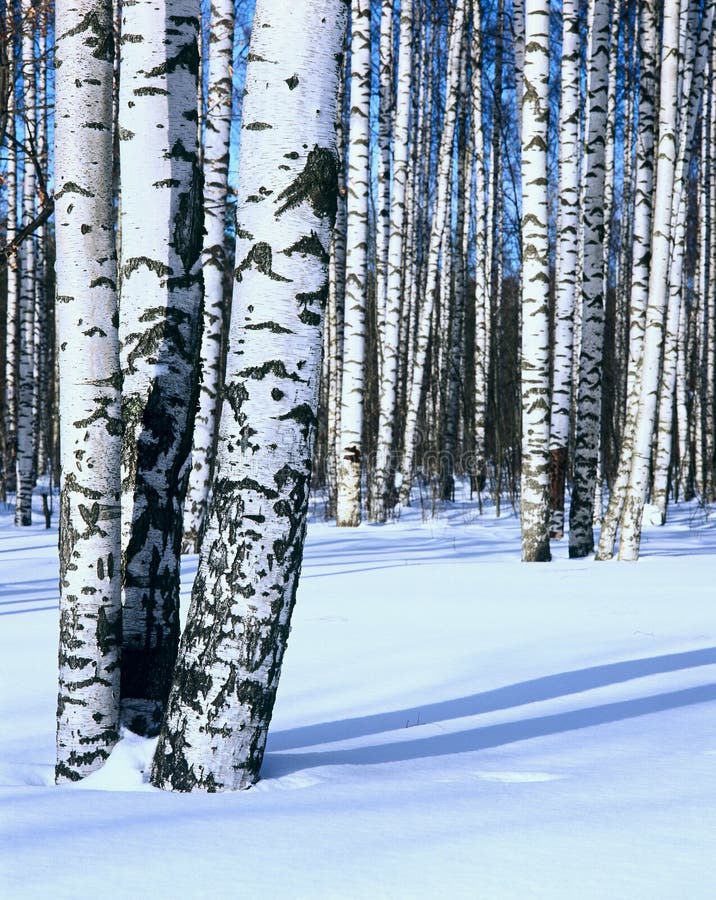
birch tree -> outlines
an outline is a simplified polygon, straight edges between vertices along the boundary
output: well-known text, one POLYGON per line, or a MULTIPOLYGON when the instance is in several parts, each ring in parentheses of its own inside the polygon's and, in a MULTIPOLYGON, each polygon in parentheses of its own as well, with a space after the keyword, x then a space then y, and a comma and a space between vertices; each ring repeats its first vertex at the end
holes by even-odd
POLYGON ((630 477, 622 519, 619 559, 635 559, 638 555, 642 513, 647 491, 654 420, 656 413, 667 290, 674 180, 677 149, 677 109, 680 0, 664 8, 662 32, 658 140, 656 149, 655 202, 652 226, 651 263, 644 335, 644 345, 639 384, 639 405, 635 421, 635 435, 630 477))
POLYGON ((74 781, 97 769, 106 759, 119 736, 121 621, 120 562, 120 456, 121 422, 118 343, 116 315, 116 265, 112 184, 112 112, 114 48, 111 0, 56 0, 55 160, 57 255, 56 262, 61 416, 62 479, 60 509, 60 630, 56 781, 74 781))
POLYGON ((372 517, 377 522, 385 522, 394 493, 393 479, 395 464, 394 454, 396 447, 394 430, 397 398, 400 323, 403 277, 406 207, 406 193, 409 157, 409 129, 413 55, 413 0, 401 0, 397 70, 397 92, 393 127, 392 188, 390 205, 387 268, 386 305, 382 343, 382 361, 379 397, 379 413, 375 470, 373 476, 374 494, 371 506, 372 517))
POLYGON ((229 145, 232 101, 232 68, 234 25, 234 0, 213 0, 210 6, 208 64, 208 90, 203 153, 205 231, 202 256, 204 284, 204 300, 201 351, 201 385, 198 410, 195 419, 184 528, 184 546, 190 552, 198 552, 211 478, 222 358, 221 347, 224 302, 225 234, 230 149, 229 145))
POLYGON ((486 457, 485 441, 488 376, 489 338, 489 267, 486 253, 488 238, 486 196, 485 140, 483 128, 483 94, 482 87, 483 49, 481 12, 482 0, 472 0, 471 76, 472 75, 472 149, 474 172, 475 219, 474 238, 476 249, 474 279, 474 377, 473 472, 474 486, 478 492, 478 503, 481 509, 480 484, 484 473, 486 457))
POLYGON ((587 91, 587 125, 584 156, 583 254, 581 339, 577 395, 574 476, 570 510, 569 556, 573 558, 585 557, 594 549, 593 523, 594 497, 598 471, 601 422, 602 364, 604 321, 603 235, 604 215, 604 141, 606 116, 610 21, 612 3, 608 0, 590 0, 589 7, 590 36, 588 54, 587 91))
MULTIPOLYGON (((34 421, 33 417, 34 389, 35 238, 31 235, 22 243, 18 304, 18 354, 16 458, 16 495, 15 526, 28 526, 32 524, 32 493, 36 476, 34 460, 34 421)), ((30 150, 34 139, 34 118, 36 101, 34 40, 35 34, 35 8, 32 0, 22 0, 21 12, 24 24, 21 40, 23 113, 24 121, 24 166, 22 188, 22 225, 28 228, 35 218, 35 171, 30 150)))
POLYGON ((178 644, 179 570, 183 507, 187 481, 193 417, 197 398, 202 286, 200 260, 202 241, 201 184, 197 142, 198 4, 195 0, 172 0, 171 6, 154 0, 140 0, 123 8, 119 119, 121 164, 120 357, 123 377, 122 522, 123 533, 124 605, 122 684, 123 718, 135 731, 156 731, 169 687, 178 644))
POLYGON ((561 99, 559 115, 559 183, 554 314, 554 339, 550 429, 551 478, 550 493, 551 517, 550 532, 552 537, 561 538, 564 533, 564 502, 572 395, 573 337, 573 316, 578 287, 579 253, 579 136, 580 114, 580 34, 579 5, 577 0, 563 0, 562 11, 561 99))
MULTIPOLYGON (((14 479, 17 432, 17 387, 19 271, 17 253, 11 253, 7 260, 5 389, 5 441, 4 472, 6 480, 14 479)), ((16 112, 15 95, 15 75, 14 26, 13 15, 8 15, 7 69, 8 77, 6 118, 7 140, 7 164, 6 175, 7 193, 6 245, 11 246, 17 233, 17 167, 18 155, 14 141, 16 112)))
POLYGON ((371 7, 370 0, 351 0, 351 28, 350 113, 348 151, 344 333, 340 429, 338 457, 337 522, 338 526, 357 526, 361 520, 361 494, 365 337, 369 208, 370 83, 371 63, 370 35, 371 7))
POLYGON ((647 0, 640 7, 639 50, 640 57, 639 108, 635 182, 634 186, 635 198, 630 296, 625 425, 623 432, 620 460, 603 522, 595 559, 606 560, 612 557, 616 534, 623 507, 633 449, 634 422, 638 401, 638 377, 642 356, 644 321, 649 284, 651 228, 652 219, 656 101, 658 88, 658 0, 647 0))
POLYGON ((153 764, 152 781, 157 786, 184 791, 247 788, 258 779, 298 583, 305 530, 320 371, 322 306, 327 290, 330 233, 336 209, 337 163, 334 126, 336 94, 346 10, 343 0, 295 3, 288 10, 282 0, 258 0, 247 72, 238 190, 236 267, 225 393, 220 426, 217 463, 205 537, 168 709, 153 764))
POLYGON ((522 108, 522 347, 521 372, 522 430, 521 509, 522 557, 524 561, 547 561, 551 559, 549 543, 549 261, 547 183, 547 154, 549 99, 549 50, 550 6, 548 0, 526 0, 524 78, 524 93, 522 108))
POLYGON ((659 393, 672 397, 676 366, 663 368, 664 350, 675 344, 679 310, 681 273, 681 247, 672 247, 672 230, 677 241, 683 242, 686 233, 681 225, 680 194, 684 191, 688 148, 692 143, 708 51, 710 47, 714 5, 708 2, 701 26, 700 53, 696 54, 694 28, 687 30, 687 51, 679 53, 679 22, 679 4, 675 3, 664 15, 662 37, 659 124, 655 188, 656 198, 652 231, 649 297, 646 311, 643 354, 639 383, 639 403, 635 421, 635 434, 629 481, 621 523, 620 560, 638 559, 644 505, 648 493, 654 435, 656 430, 659 393), (679 74, 680 57, 684 66, 679 74), (676 119, 680 109, 681 123, 676 119))

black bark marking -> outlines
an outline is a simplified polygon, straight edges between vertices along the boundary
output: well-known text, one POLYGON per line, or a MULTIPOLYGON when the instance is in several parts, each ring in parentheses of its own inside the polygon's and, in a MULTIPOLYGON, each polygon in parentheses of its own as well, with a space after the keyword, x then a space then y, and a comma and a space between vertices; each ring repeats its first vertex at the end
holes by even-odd
POLYGON ((245 326, 245 330, 268 330, 274 333, 281 334, 290 334, 292 333, 291 329, 286 328, 275 322, 264 322, 260 323, 252 323, 245 326))
POLYGON ((67 181, 55 195, 55 201, 61 199, 65 194, 72 193, 76 193, 85 197, 91 197, 93 196, 92 192, 81 187, 76 183, 72 181, 67 181))
POLYGON ((286 413, 278 417, 279 421, 294 420, 299 426, 304 440, 308 441, 311 431, 317 423, 317 419, 312 408, 309 404, 305 403, 297 406, 286 413))
POLYGON ((310 235, 301 238, 289 247, 282 251, 286 255, 290 257, 293 253, 298 253, 304 255, 312 255, 319 259, 322 263, 327 264, 329 261, 329 254, 323 246, 318 236, 312 229, 310 235))
POLYGON ((290 90, 292 91, 296 88, 299 83, 299 79, 296 73, 291 76, 285 80, 290 90))
POLYGON ((247 255, 242 262, 235 270, 234 275, 237 282, 241 281, 243 272, 255 266, 258 271, 275 281, 286 282, 290 282, 290 279, 280 275, 272 269, 272 262, 273 252, 271 246, 266 242, 258 242, 252 246, 247 255))
POLYGON ((107 6, 98 6, 97 8, 87 13, 78 25, 64 34, 61 38, 78 35, 87 31, 92 32, 92 36, 87 36, 84 41, 85 45, 93 49, 92 57, 113 63, 114 57, 114 30, 111 16, 106 13, 107 6))
POLYGON ((259 366, 248 367, 240 372, 238 377, 243 378, 250 378, 256 380, 262 380, 266 375, 271 374, 280 379, 287 379, 298 382, 305 382, 299 375, 294 372, 289 373, 283 361, 281 360, 271 360, 265 362, 259 366))
POLYGON ((321 148, 317 145, 308 153, 304 168, 287 188, 276 198, 285 202, 274 212, 277 219, 287 211, 295 208, 304 202, 308 203, 318 218, 328 217, 332 227, 334 223, 337 206, 338 164, 336 153, 326 148, 321 148))
POLYGON ((191 74, 195 75, 198 73, 200 61, 198 48, 196 39, 193 39, 182 46, 178 53, 164 62, 147 72, 146 76, 151 78, 173 73, 179 68, 186 68, 191 74))
POLYGON ((201 254, 203 235, 203 176, 196 155, 193 156, 189 190, 180 194, 179 199, 179 207, 174 220, 174 231, 173 235, 174 247, 181 260, 185 270, 190 272, 201 254))
POLYGON ((129 258, 122 267, 122 276, 127 279, 131 274, 142 266, 145 266, 161 278, 171 274, 171 268, 160 261, 154 260, 144 256, 129 258))

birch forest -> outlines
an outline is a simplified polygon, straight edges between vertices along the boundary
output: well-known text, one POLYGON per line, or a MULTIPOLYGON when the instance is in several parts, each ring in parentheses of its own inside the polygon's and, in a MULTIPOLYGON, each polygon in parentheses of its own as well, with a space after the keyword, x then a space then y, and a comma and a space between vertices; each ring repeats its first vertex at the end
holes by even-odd
POLYGON ((666 524, 671 503, 690 498, 708 508, 716 499, 716 0, 210 0, 0 0, 0 502, 13 506, 16 528, 31 526, 33 495, 48 521, 59 507, 60 625, 56 779, 75 782, 104 764, 123 727, 159 738, 151 775, 154 785, 179 791, 240 789, 258 780, 299 580, 309 502, 344 530, 368 522, 388 527, 411 505, 430 518, 467 491, 476 512, 520 513, 523 562, 549 562, 555 541, 567 542, 571 558, 638 560, 643 523, 666 524), (182 552, 200 554, 186 626, 180 638, 179 591, 182 552))

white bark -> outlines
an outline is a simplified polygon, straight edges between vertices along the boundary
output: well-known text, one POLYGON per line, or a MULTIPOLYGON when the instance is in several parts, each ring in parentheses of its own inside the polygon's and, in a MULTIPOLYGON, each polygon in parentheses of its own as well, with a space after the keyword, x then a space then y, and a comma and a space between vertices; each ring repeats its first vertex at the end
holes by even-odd
MULTIPOLYGON (((20 252, 20 275, 18 309, 19 330, 18 347, 16 476, 16 493, 15 526, 28 526, 32 524, 31 500, 35 480, 34 451, 34 328, 35 306, 35 236, 31 235, 23 241, 20 252)), ((22 225, 26 226, 33 221, 35 214, 35 170, 28 148, 34 140, 34 117, 36 104, 34 39, 35 35, 32 0, 23 0, 21 10, 25 25, 22 36, 23 97, 25 130, 24 137, 25 145, 22 202, 22 225)))
POLYGON ((564 496, 572 401, 573 335, 574 310, 578 287, 579 255, 579 134, 580 112, 580 41, 578 0, 564 0, 562 10, 561 98, 559 118, 559 186, 555 286, 553 369, 550 424, 551 484, 551 537, 562 538, 564 531, 564 496))
POLYGON ((655 196, 659 200, 654 205, 651 245, 651 261, 642 358, 639 380, 639 404, 635 420, 635 433, 630 475, 621 522, 619 557, 622 561, 638 559, 643 508, 648 488, 653 432, 657 406, 669 266, 674 181, 677 151, 677 108, 679 28, 680 0, 676 0, 664 10, 661 53, 659 128, 656 155, 655 196))
POLYGON ((198 158, 196 112, 199 18, 198 0, 140 0, 123 8, 119 122, 122 184, 120 287, 120 355, 123 379, 122 511, 124 582, 124 619, 122 685, 123 719, 140 733, 155 730, 168 692, 178 641, 179 572, 183 506, 188 475, 193 417, 197 399, 202 287, 200 261, 202 228, 200 172, 198 158))
POLYGON ((344 54, 339 80, 336 122, 336 143, 339 161, 337 210, 332 239, 329 266, 329 285, 324 346, 329 359, 323 361, 328 369, 327 392, 327 416, 326 459, 328 495, 327 516, 335 518, 336 510, 340 426, 345 294, 346 242, 346 137, 344 125, 344 106, 346 86, 346 66, 347 54, 344 54))
POLYGON ((246 79, 238 187, 237 262, 224 402, 222 408, 216 471, 200 562, 167 715, 154 760, 152 783, 177 790, 228 790, 248 787, 258 779, 298 582, 305 530, 320 370, 322 306, 327 290, 328 250, 336 203, 337 168, 334 129, 338 65, 345 21, 344 0, 298 3, 287 8, 281 0, 258 0, 246 79))
POLYGON ((473 435, 474 439, 472 469, 475 488, 479 491, 484 474, 486 458, 485 442, 489 340, 489 270, 487 249, 488 237, 486 195, 485 138, 483 129, 481 0, 472 0, 473 25, 471 46, 472 62, 472 152, 474 171, 475 212, 474 239, 476 250, 474 281, 475 327, 474 368, 475 378, 473 435))
MULTIPOLYGON (((17 252, 8 256, 7 267, 6 359, 5 376, 5 457, 3 461, 6 482, 15 476, 15 460, 17 436, 17 396, 18 336, 19 265, 17 252)), ((17 229, 17 152, 13 139, 16 127, 14 82, 15 78, 14 24, 10 15, 8 21, 8 32, 13 35, 13 40, 8 41, 7 58, 8 62, 8 83, 14 87, 9 91, 6 115, 6 126, 8 137, 6 144, 7 164, 7 198, 6 241, 8 245, 15 239, 17 229)))
POLYGON ((522 265, 521 282, 522 304, 521 379, 522 428, 521 501, 522 560, 530 562, 550 561, 548 491, 549 483, 549 272, 547 151, 549 104, 550 6, 548 0, 526 0, 524 81, 525 87, 522 109, 522 265))
POLYGON ((357 526, 361 520, 362 432, 363 426, 365 329, 369 203, 370 83, 370 0, 351 0, 351 35, 350 113, 347 188, 346 252, 343 369, 341 391, 341 414, 338 463, 337 522, 338 526, 357 526))
POLYGON ((390 147, 394 113, 393 90, 393 0, 381 0, 379 51, 378 153, 375 238, 375 288, 378 379, 382 379, 382 372, 386 323, 386 300, 390 230, 391 160, 390 147))
POLYGON ((203 154, 204 192, 204 234, 202 257, 204 284, 204 300, 201 351, 201 383, 198 408, 195 419, 191 457, 191 464, 184 517, 184 546, 188 552, 198 552, 211 479, 220 387, 222 328, 224 312, 225 230, 226 223, 232 90, 234 18, 234 0, 212 0, 209 25, 208 85, 203 154))
POLYGON ((61 405, 60 428, 62 478, 60 512, 60 630, 56 781, 75 781, 102 766, 119 736, 121 621, 120 562, 120 455, 121 425, 112 178, 112 113, 114 49, 111 0, 56 0, 55 153, 55 194, 58 357, 61 405))
POLYGON ((604 154, 611 3, 606 0, 589 0, 590 37, 588 55, 587 96, 588 107, 584 167, 582 316, 581 321, 581 340, 577 400, 574 478, 570 511, 569 555, 578 558, 590 554, 594 548, 593 527, 594 495, 598 470, 601 420, 603 327, 604 323, 603 294, 604 154))
POLYGON ((626 494, 633 448, 635 414, 638 406, 639 372, 642 356, 645 314, 648 296, 654 171, 655 120, 658 83, 658 0, 648 0, 642 6, 639 36, 640 70, 639 97, 639 115, 635 183, 635 196, 629 316, 629 341, 628 348, 625 421, 617 473, 603 520, 596 556, 597 561, 612 559, 615 540, 626 494))
POLYGON ((384 321, 376 459, 374 474, 374 494, 371 506, 373 519, 378 522, 385 522, 393 497, 393 474, 395 463, 396 444, 394 431, 397 398, 400 328, 404 257, 403 253, 406 213, 406 191, 409 166, 409 127, 413 56, 413 0, 401 0, 399 51, 397 73, 397 92, 393 133, 393 178, 389 222, 389 238, 387 270, 386 310, 384 321))

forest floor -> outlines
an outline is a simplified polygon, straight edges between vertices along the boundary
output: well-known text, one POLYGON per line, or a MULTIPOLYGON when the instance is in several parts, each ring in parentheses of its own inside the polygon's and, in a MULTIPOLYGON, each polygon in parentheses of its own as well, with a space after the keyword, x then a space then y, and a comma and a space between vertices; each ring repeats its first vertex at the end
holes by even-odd
MULTIPOLYGON (((714 896, 713 861, 716 844, 716 515, 692 504, 675 507, 665 528, 647 527, 638 564, 568 561, 566 541, 556 544, 552 564, 526 565, 519 562, 519 522, 510 508, 498 519, 489 505, 481 517, 465 499, 424 522, 420 509, 404 511, 399 523, 341 531, 317 519, 311 523, 296 612, 260 783, 246 793, 180 796, 154 790, 145 780, 154 742, 126 734, 103 769, 76 786, 53 787, 57 627, 57 528, 13 529, 10 511, 0 512, 0 894, 12 900, 79 900, 97 898, 322 900, 442 898, 580 900, 705 900, 714 896)), ((188 597, 197 558, 186 557, 183 599, 188 597)))

